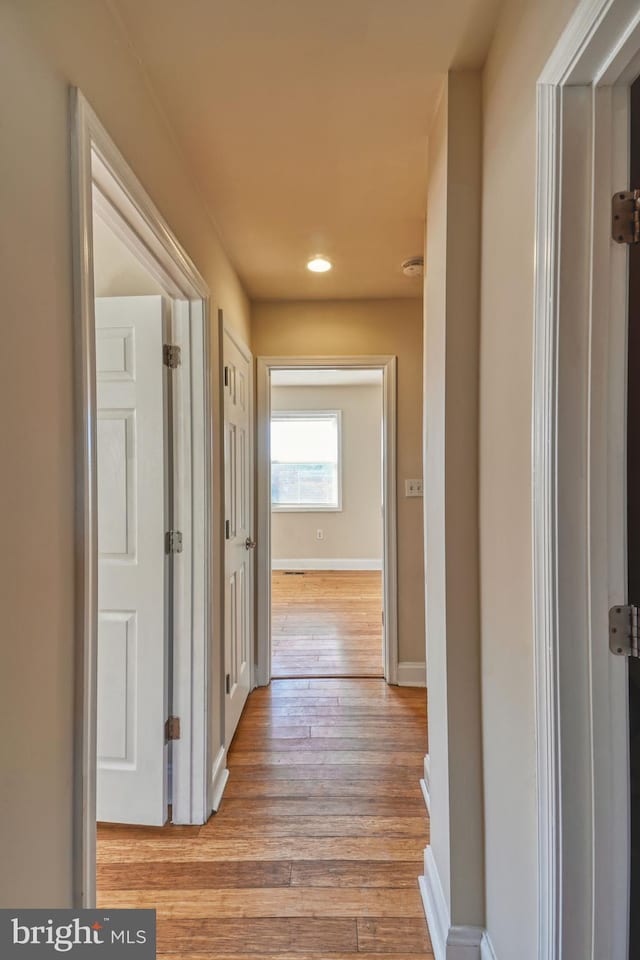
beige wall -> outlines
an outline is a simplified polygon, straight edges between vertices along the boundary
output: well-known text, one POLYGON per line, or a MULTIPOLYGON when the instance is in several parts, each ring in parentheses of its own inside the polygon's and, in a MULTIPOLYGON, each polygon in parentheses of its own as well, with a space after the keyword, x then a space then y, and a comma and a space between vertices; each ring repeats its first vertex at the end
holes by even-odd
POLYGON ((531 476, 531 410, 536 138, 536 81, 576 3, 572 0, 513 0, 504 7, 484 74, 483 226, 480 427, 480 481, 483 732, 487 926, 498 957, 532 960, 536 955, 536 778, 532 609, 531 476))
POLYGON ((381 436, 382 418, 382 387, 374 385, 353 385, 349 386, 272 387, 272 410, 341 410, 342 509, 338 511, 304 512, 274 511, 272 515, 272 559, 362 559, 382 561, 383 545, 381 436), (317 528, 323 529, 324 539, 319 541, 316 537, 317 528))
MULTIPOLYGON (((11 358, 2 377, 2 408, 13 413, 2 418, 2 449, 10 452, 0 476, 6 543, 0 576, 3 617, 0 698, 3 714, 11 720, 12 735, 4 739, 0 799, 0 844, 3 866, 0 876, 0 906, 69 906, 72 896, 74 689, 74 394, 70 168, 68 102, 69 84, 78 84, 211 287, 213 319, 219 305, 244 339, 249 339, 249 304, 222 248, 209 215, 150 98, 145 81, 106 4, 71 0, 5 0, 0 6, 0 115, 2 119, 2 157, 0 238, 4 323, 2 353, 11 358)), ((217 366, 217 336, 212 337, 214 370, 217 366)), ((219 737, 219 718, 213 717, 213 738, 219 737)))
POLYGON ((369 301, 311 301, 254 303, 252 310, 252 348, 255 356, 306 356, 380 354, 395 354, 398 359, 398 477, 399 484, 398 511, 399 635, 400 661, 424 662, 424 570, 422 524, 422 499, 405 499, 403 492, 405 478, 421 477, 422 468, 421 420, 422 416, 422 304, 420 300, 373 300, 369 301))
POLYGON ((478 72, 453 72, 447 78, 430 137, 425 292, 425 511, 427 666, 429 698, 429 780, 431 803, 431 849, 453 926, 484 926, 480 655, 478 505, 478 388, 481 102, 481 78, 478 72))

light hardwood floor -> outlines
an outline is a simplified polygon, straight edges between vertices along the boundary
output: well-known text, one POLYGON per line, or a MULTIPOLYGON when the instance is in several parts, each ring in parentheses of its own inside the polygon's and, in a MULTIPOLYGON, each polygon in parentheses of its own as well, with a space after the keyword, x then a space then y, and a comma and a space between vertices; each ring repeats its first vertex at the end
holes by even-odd
POLYGON ((277 571, 272 574, 272 676, 280 677, 383 677, 382 637, 382 572, 356 571, 310 571, 300 574, 277 571))
POLYGON ((134 828, 101 826, 98 845, 98 902, 100 907, 152 907, 158 910, 158 957, 162 960, 360 960, 427 960, 432 954, 417 883, 428 833, 428 822, 419 784, 426 744, 426 691, 388 686, 381 680, 300 679, 275 681, 251 694, 229 754, 230 777, 220 811, 203 827, 134 828))

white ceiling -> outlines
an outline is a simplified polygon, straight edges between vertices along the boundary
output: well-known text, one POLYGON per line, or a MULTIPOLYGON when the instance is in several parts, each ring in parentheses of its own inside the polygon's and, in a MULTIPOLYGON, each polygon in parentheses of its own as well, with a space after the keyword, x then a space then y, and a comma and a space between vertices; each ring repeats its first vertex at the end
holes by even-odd
POLYGON ((272 370, 271 375, 271 383, 273 387, 294 386, 298 387, 337 386, 382 385, 382 372, 378 370, 327 370, 308 369, 304 370, 272 370))
POLYGON ((200 189, 204 201, 249 295, 255 298, 413 297, 421 295, 421 280, 404 278, 400 266, 403 259, 422 253, 426 199, 427 132, 448 67, 480 66, 485 56, 500 0, 161 0, 109 0, 200 189), (330 274, 312 275, 306 269, 306 259, 321 252, 336 264, 330 274))

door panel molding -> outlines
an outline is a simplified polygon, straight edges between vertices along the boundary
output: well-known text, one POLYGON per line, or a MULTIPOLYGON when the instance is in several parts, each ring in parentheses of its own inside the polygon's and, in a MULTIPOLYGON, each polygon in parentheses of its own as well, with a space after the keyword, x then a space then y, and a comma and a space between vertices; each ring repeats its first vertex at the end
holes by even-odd
POLYGON ((383 556, 384 636, 384 669, 387 682, 395 685, 398 681, 397 538, 397 482, 396 478, 397 440, 397 358, 390 355, 362 355, 358 356, 322 356, 258 357, 256 381, 257 409, 257 552, 257 644, 256 685, 267 685, 271 678, 271 498, 270 465, 271 375, 272 370, 302 369, 379 370, 383 376, 383 492, 384 514, 383 556))
POLYGON ((99 603, 98 656, 98 776, 97 817, 102 821, 163 826, 168 816, 167 779, 168 752, 163 731, 168 712, 167 652, 170 634, 166 588, 168 572, 164 546, 167 512, 169 426, 165 415, 167 379, 161 358, 170 305, 166 297, 154 296, 96 298, 95 302, 96 338, 122 328, 126 320, 137 355, 131 377, 114 378, 97 372, 97 426, 99 603), (101 755, 100 740, 107 745, 121 724, 125 744, 106 761, 101 755))

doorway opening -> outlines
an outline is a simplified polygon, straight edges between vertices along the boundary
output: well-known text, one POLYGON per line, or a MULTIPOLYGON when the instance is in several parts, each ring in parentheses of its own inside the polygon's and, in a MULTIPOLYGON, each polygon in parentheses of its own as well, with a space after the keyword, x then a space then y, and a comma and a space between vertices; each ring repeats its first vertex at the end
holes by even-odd
POLYGON ((75 89, 72 93, 72 137, 78 414, 77 490, 78 498, 76 790, 75 901, 79 906, 92 907, 96 899, 96 819, 127 824, 203 824, 216 804, 208 740, 209 696, 208 667, 211 626, 209 558, 211 554, 211 429, 207 287, 82 95, 75 89))
POLYGON ((395 426, 396 366, 394 357, 258 358, 257 375, 258 413, 258 552, 257 683, 266 684, 274 677, 379 677, 395 684, 397 675, 397 628, 395 426))
POLYGON ((381 370, 326 370, 304 369, 271 372, 271 463, 272 677, 384 677, 383 630, 382 376, 381 370))

